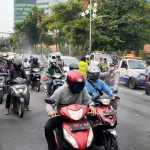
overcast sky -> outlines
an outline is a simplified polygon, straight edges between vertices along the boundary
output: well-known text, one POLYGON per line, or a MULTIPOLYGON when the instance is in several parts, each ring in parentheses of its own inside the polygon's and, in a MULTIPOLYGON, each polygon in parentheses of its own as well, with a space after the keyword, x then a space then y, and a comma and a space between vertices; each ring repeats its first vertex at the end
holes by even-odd
MULTIPOLYGON (((14 0, 0 0, 0 32, 7 32, 10 31, 12 32, 13 31, 13 27, 14 21, 13 22, 14 14, 14 7, 13 9, 14 5, 14 0)), ((0 33, 0 37, 1 36, 3 35, 0 33)))

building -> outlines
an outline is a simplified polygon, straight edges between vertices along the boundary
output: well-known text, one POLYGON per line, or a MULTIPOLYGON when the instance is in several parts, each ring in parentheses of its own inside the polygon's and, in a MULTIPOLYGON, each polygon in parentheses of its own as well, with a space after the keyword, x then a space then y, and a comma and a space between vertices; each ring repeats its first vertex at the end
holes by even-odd
POLYGON ((29 12, 32 8, 32 7, 36 5, 36 0, 14 0, 14 23, 23 21, 28 13, 28 10, 29 12))
POLYGON ((51 14, 51 8, 50 10, 51 6, 52 6, 56 4, 61 3, 67 2, 67 0, 37 0, 36 4, 38 8, 42 8, 46 11, 44 13, 47 15, 51 14))

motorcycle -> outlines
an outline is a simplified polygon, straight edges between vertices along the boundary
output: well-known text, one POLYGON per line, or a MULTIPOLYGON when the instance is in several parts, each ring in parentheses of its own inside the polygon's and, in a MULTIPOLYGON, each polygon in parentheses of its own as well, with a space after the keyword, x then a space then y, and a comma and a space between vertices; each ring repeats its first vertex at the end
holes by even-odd
POLYGON ((28 77, 30 76, 30 67, 26 68, 23 68, 23 69, 28 77))
MULTIPOLYGON (((84 105, 74 104, 73 104, 66 106, 62 107, 58 107, 58 114, 54 117, 61 116, 62 116, 69 119, 69 121, 68 122, 64 122, 61 127, 55 129, 55 138, 58 148, 58 150, 91 150, 93 139, 93 132, 91 127, 87 120, 85 118, 89 111, 88 107, 84 105)), ((45 98, 45 102, 49 104, 54 104, 55 102, 54 100, 46 99, 45 98)))
POLYGON ((118 150, 117 137, 117 133, 114 128, 117 126, 117 114, 113 107, 109 105, 111 100, 110 98, 100 98, 99 94, 98 96, 93 97, 92 101, 93 100, 94 101, 97 112, 97 115, 95 116, 88 116, 88 119, 92 121, 91 122, 94 134, 95 139, 94 140, 94 145, 99 148, 104 147, 105 150, 118 150))
POLYGON ((13 110, 18 113, 19 117, 22 118, 24 114, 24 109, 29 103, 30 96, 28 90, 27 84, 27 80, 19 77, 13 80, 12 81, 11 90, 12 104, 11 102, 13 110))
POLYGON ((6 77, 9 75, 6 73, 1 73, 0 76, 0 104, 2 104, 3 100, 4 94, 7 94, 7 88, 6 81, 6 77))
POLYGON ((40 87, 41 83, 40 84, 41 75, 38 73, 42 70, 39 68, 36 68, 32 69, 32 74, 31 83, 31 87, 33 90, 35 86, 38 93, 40 91, 40 87))
MULTIPOLYGON (((56 73, 52 76, 53 82, 53 83, 51 87, 51 96, 54 92, 54 91, 64 84, 64 82, 62 78, 62 74, 58 73, 56 73)), ((45 85, 44 87, 46 91, 47 94, 47 86, 45 85)))

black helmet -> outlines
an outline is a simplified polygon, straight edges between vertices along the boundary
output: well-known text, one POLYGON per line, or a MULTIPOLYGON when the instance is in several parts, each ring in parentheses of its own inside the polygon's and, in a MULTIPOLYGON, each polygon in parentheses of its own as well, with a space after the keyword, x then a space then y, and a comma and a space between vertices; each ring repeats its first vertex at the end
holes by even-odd
POLYGON ((19 59, 15 59, 13 63, 14 68, 18 70, 20 69, 22 65, 22 61, 19 59))
POLYGON ((78 70, 79 68, 78 64, 74 63, 71 63, 69 66, 70 71, 74 69, 78 70))
POLYGON ((37 63, 38 62, 38 58, 36 57, 33 58, 33 63, 37 63))
POLYGON ((7 65, 11 65, 13 61, 11 60, 13 59, 7 59, 7 65))
POLYGON ((81 61, 87 62, 86 61, 86 57, 82 56, 84 57, 81 57, 81 61))
POLYGON ((150 65, 150 60, 149 60, 145 62, 147 63, 146 64, 150 65))
POLYGON ((90 65, 87 69, 87 77, 92 80, 96 80, 99 79, 100 71, 100 69, 95 65, 94 64, 90 65))

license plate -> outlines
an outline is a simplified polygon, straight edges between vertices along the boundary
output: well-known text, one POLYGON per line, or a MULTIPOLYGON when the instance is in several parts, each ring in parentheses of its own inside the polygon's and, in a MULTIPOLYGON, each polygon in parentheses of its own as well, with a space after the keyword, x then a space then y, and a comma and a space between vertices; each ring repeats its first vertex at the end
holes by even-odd
POLYGON ((18 91, 19 93, 23 93, 24 90, 23 89, 19 89, 18 91))
POLYGON ((111 111, 103 111, 103 115, 107 116, 108 115, 116 115, 116 112, 113 110, 109 110, 111 111))
POLYGON ((75 131, 82 130, 86 130, 90 128, 90 125, 87 123, 78 123, 70 125, 69 126, 70 131, 75 131))

